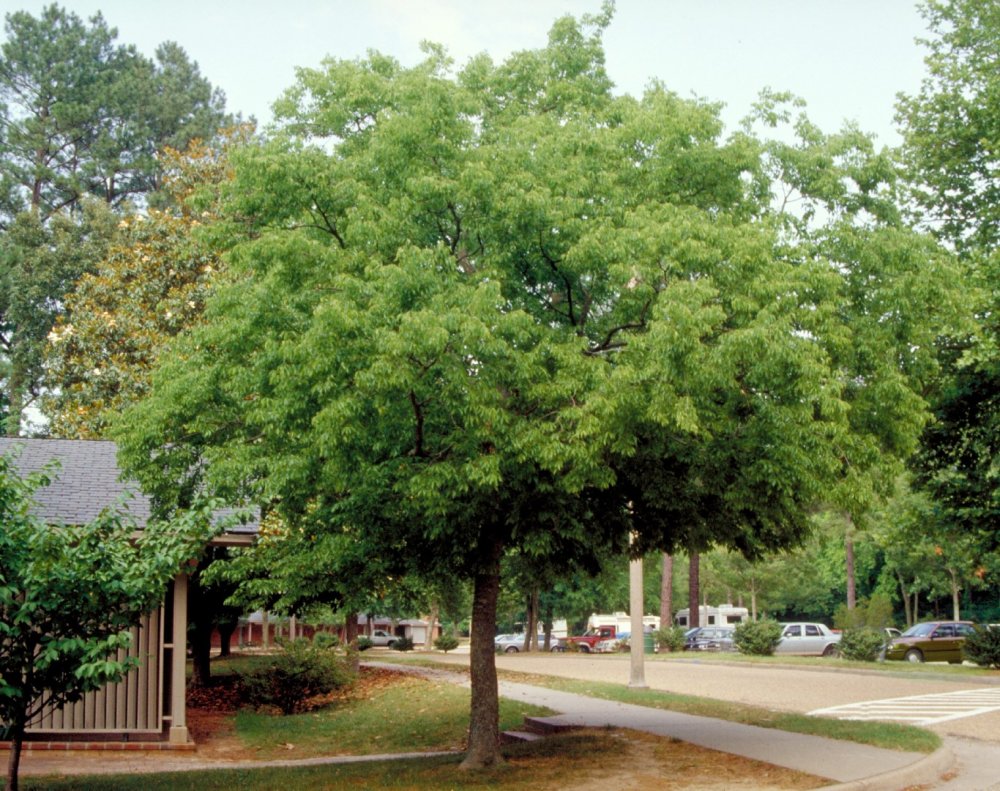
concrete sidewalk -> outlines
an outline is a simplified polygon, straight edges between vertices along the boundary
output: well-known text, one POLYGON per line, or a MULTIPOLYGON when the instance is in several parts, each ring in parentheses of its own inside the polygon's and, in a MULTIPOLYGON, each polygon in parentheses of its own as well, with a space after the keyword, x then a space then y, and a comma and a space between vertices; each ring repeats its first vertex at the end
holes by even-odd
POLYGON ((874 789, 899 789, 908 786, 935 782, 952 764, 950 751, 943 749, 930 756, 918 753, 906 753, 837 740, 604 700, 527 685, 500 681, 500 694, 505 697, 547 707, 562 713, 544 719, 552 724, 582 727, 618 727, 638 730, 733 754, 829 779, 837 784, 835 788, 874 789))
MULTIPOLYGON (((557 726, 592 727, 608 726, 635 729, 830 779, 832 788, 873 791, 877 789, 892 791, 915 785, 934 786, 955 760, 947 747, 929 756, 917 753, 903 753, 858 744, 609 701, 525 684, 503 681, 498 685, 501 696, 545 707, 561 713, 543 720, 557 726)), ((276 761, 205 761, 193 753, 154 752, 117 754, 69 752, 25 752, 22 759, 21 775, 131 773, 247 768, 269 766, 302 766, 427 756, 427 753, 276 761)), ((468 686, 468 675, 435 669, 385 663, 373 664, 468 686)))

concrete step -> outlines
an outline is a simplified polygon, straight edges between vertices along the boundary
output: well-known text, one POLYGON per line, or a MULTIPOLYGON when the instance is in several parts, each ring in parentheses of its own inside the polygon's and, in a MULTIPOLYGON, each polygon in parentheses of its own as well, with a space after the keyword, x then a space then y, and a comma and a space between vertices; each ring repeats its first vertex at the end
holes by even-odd
POLYGON ((562 733, 577 729, 579 726, 563 723, 553 718, 539 717, 525 717, 524 722, 524 726, 527 731, 543 735, 562 733))
POLYGON ((512 730, 508 731, 503 731, 500 736, 500 740, 503 745, 536 741, 542 739, 543 735, 526 731, 517 731, 512 730))

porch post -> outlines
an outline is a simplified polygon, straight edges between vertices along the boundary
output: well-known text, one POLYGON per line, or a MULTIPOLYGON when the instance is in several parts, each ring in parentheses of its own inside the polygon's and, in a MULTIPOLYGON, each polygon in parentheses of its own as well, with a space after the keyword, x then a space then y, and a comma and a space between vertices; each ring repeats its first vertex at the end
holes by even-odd
POLYGON ((172 634, 173 632, 173 649, 171 653, 171 725, 169 731, 169 742, 173 744, 188 743, 188 730, 186 724, 186 661, 188 576, 182 572, 175 577, 174 584, 172 634))

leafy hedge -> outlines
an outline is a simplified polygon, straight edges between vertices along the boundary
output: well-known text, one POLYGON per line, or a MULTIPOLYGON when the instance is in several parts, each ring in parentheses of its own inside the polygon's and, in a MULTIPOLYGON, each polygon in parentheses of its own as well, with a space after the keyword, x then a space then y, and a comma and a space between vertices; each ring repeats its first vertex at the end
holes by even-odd
POLYGON ((979 626, 972 635, 968 636, 964 641, 963 650, 965 658, 982 667, 1000 669, 1000 628, 994 627, 979 626))

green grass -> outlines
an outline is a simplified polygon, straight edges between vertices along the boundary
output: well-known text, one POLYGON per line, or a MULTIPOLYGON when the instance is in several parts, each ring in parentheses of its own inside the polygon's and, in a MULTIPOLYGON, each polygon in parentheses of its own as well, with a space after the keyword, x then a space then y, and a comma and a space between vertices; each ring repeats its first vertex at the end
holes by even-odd
MULTIPOLYGON (((384 753, 462 749, 468 726, 470 699, 470 690, 445 682, 435 682, 409 676, 366 697, 306 713, 282 717, 243 709, 236 716, 236 731, 241 740, 261 758, 284 758, 320 755, 358 755, 384 753), (294 752, 290 752, 286 745, 294 745, 294 752)), ((501 699, 500 714, 500 730, 521 728, 525 716, 544 716, 553 712, 542 707, 501 699)))

